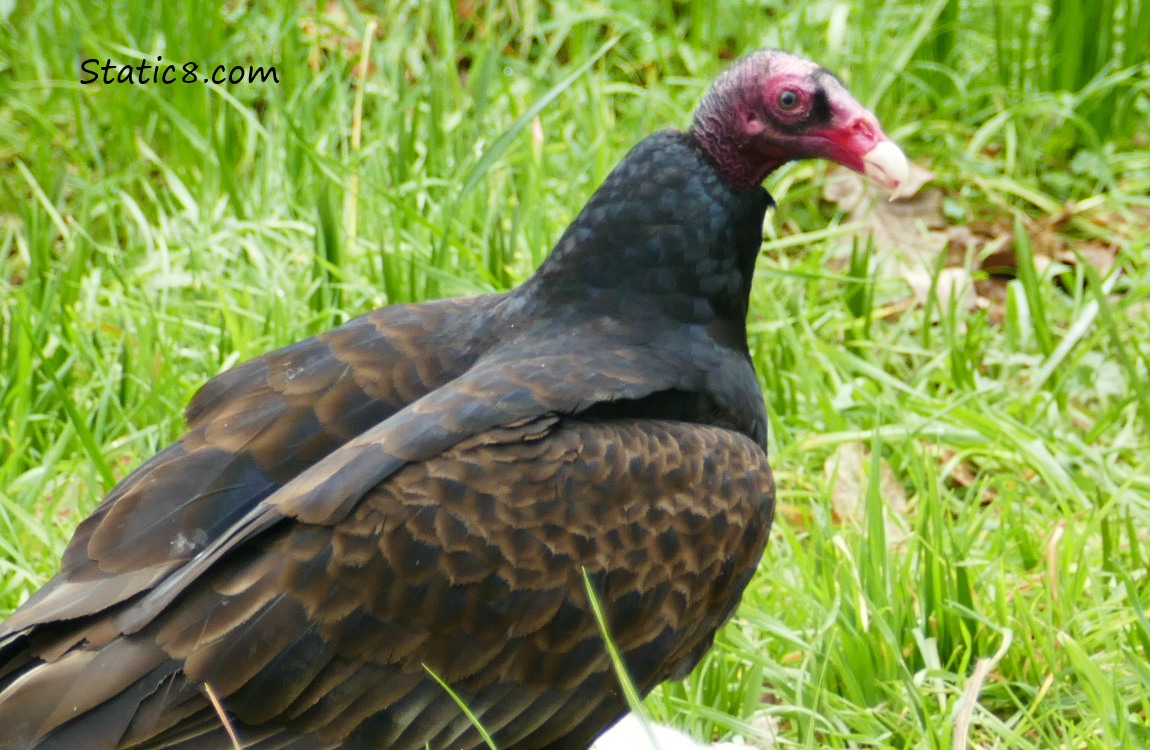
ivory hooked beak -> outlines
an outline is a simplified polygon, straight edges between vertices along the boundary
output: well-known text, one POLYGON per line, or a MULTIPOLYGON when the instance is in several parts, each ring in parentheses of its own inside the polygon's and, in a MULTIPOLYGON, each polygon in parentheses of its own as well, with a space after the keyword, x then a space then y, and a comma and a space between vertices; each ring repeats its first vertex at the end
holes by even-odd
POLYGON ((892 191, 890 198, 892 201, 904 196, 900 193, 900 187, 906 184, 909 174, 909 163, 904 153, 899 147, 889 140, 882 140, 863 156, 865 175, 884 187, 892 191))

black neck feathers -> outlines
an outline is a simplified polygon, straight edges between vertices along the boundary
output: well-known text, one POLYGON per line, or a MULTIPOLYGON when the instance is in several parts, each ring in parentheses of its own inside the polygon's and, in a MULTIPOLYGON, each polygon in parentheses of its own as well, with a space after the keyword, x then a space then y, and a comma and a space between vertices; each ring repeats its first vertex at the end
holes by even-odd
POLYGON ((562 236, 552 253, 523 290, 530 295, 541 295, 553 304, 586 309, 589 314, 661 314, 685 323, 708 323, 716 319, 745 321, 754 265, 761 243, 764 214, 773 201, 761 186, 741 190, 728 184, 691 134, 665 130, 642 141, 620 162, 562 236))

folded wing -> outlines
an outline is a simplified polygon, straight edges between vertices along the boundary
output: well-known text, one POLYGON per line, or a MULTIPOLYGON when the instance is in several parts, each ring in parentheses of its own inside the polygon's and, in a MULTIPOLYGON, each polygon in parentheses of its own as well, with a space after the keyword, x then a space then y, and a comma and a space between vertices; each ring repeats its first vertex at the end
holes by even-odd
POLYGON ((640 690, 687 671, 709 646, 716 628, 729 617, 766 543, 774 488, 762 449, 740 434, 719 428, 655 420, 590 421, 546 416, 480 432, 426 458, 410 460, 372 487, 342 516, 313 522, 286 517, 191 579, 179 597, 158 610, 133 635, 114 634, 101 646, 89 642, 26 671, 21 690, 0 694, 0 718, 39 748, 66 747, 83 730, 86 747, 228 747, 221 725, 195 683, 211 684, 246 740, 256 747, 478 747, 483 741, 454 701, 428 672, 450 684, 502 747, 581 747, 626 707, 583 588, 585 570, 606 610, 611 634, 640 690), (119 665, 113 672, 95 668, 101 661, 119 665))
POLYGON ((196 555, 264 499, 344 443, 465 371, 490 345, 496 332, 489 323, 500 296, 448 300, 379 309, 323 334, 250 361, 218 376, 199 391, 186 411, 190 431, 176 443, 150 459, 111 492, 92 515, 79 526, 64 555, 61 571, 0 627, 0 647, 29 626, 90 615, 106 610, 146 591, 196 555))

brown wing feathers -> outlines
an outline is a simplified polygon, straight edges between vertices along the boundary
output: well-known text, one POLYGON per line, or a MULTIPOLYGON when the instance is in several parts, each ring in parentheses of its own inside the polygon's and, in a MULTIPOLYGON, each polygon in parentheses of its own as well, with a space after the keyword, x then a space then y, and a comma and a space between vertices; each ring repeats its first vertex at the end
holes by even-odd
MULTIPOLYGON (((66 747, 70 717, 92 710, 112 747, 151 737, 161 744, 194 730, 214 731, 209 707, 194 685, 210 683, 252 739, 262 738, 261 724, 274 721, 280 735, 357 746, 417 747, 475 741, 451 699, 423 673, 424 664, 456 688, 509 747, 531 736, 531 746, 561 738, 577 747, 582 720, 599 710, 610 720, 624 709, 601 640, 581 594, 584 567, 597 583, 628 666, 644 690, 691 667, 727 615, 747 579, 732 581, 732 572, 751 569, 766 540, 772 491, 764 454, 746 437, 720 429, 656 421, 585 423, 536 418, 514 427, 515 418, 575 405, 566 400, 598 388, 626 393, 629 382, 659 383, 659 376, 615 378, 609 355, 602 366, 540 392, 530 381, 531 363, 506 368, 497 379, 478 374, 433 394, 434 402, 404 411, 391 428, 373 428, 293 482, 270 496, 252 533, 206 546, 193 563, 162 587, 112 620, 126 636, 115 638, 103 620, 65 635, 70 645, 86 637, 91 643, 28 675, 46 689, 7 689, 0 711, 23 714, 27 731, 45 747, 66 747), (462 442, 456 429, 493 424, 462 442), (60 700, 49 696, 62 679, 72 687, 60 700), (386 447, 393 442, 399 460, 389 465, 386 447), (263 539, 259 545, 236 546, 249 537, 263 539)), ((97 532, 87 547, 100 550, 97 532)))
POLYGON ((436 301, 415 311, 408 305, 377 310, 325 334, 259 358, 219 375, 200 390, 185 412, 191 429, 179 442, 158 454, 121 483, 80 526, 65 552, 61 572, 0 628, 0 638, 29 624, 91 614, 124 601, 149 588, 192 557, 267 496, 340 445, 467 369, 488 342, 483 322, 496 297, 436 301))
MULTIPOLYGON (((429 461, 408 465, 368 495, 352 514, 334 527, 286 525, 260 550, 225 560, 142 633, 154 662, 181 661, 188 679, 210 683, 244 728, 275 718, 290 718, 291 732, 367 747, 473 746, 480 741, 446 695, 423 671, 423 664, 454 686, 503 746, 513 746, 525 728, 555 721, 555 739, 577 735, 582 716, 607 703, 615 714, 624 709, 599 633, 582 594, 582 568, 596 581, 615 639, 639 685, 646 689, 691 665, 729 610, 731 571, 753 567, 768 534, 771 488, 763 454, 750 440, 726 431, 680 424, 637 421, 606 424, 546 421, 509 432, 474 440, 429 461), (368 744, 368 737, 390 725, 399 732, 385 744, 368 744), (411 712, 431 718, 410 730, 411 712), (651 481, 628 486, 636 471, 651 481), (711 518, 725 518, 719 535, 711 518), (708 490, 726 482, 723 494, 708 490)), ((92 685, 88 704, 108 700, 120 687, 92 685)), ((170 693, 186 703, 186 690, 170 693)))

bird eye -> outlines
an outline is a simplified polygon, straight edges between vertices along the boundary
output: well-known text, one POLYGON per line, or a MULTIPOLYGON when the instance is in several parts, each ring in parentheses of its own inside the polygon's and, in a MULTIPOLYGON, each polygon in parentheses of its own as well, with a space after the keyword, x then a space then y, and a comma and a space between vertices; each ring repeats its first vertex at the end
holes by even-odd
POLYGON ((778 103, 780 107, 786 110, 794 109, 799 104, 799 96, 794 90, 786 89, 781 92, 778 97, 778 103))

